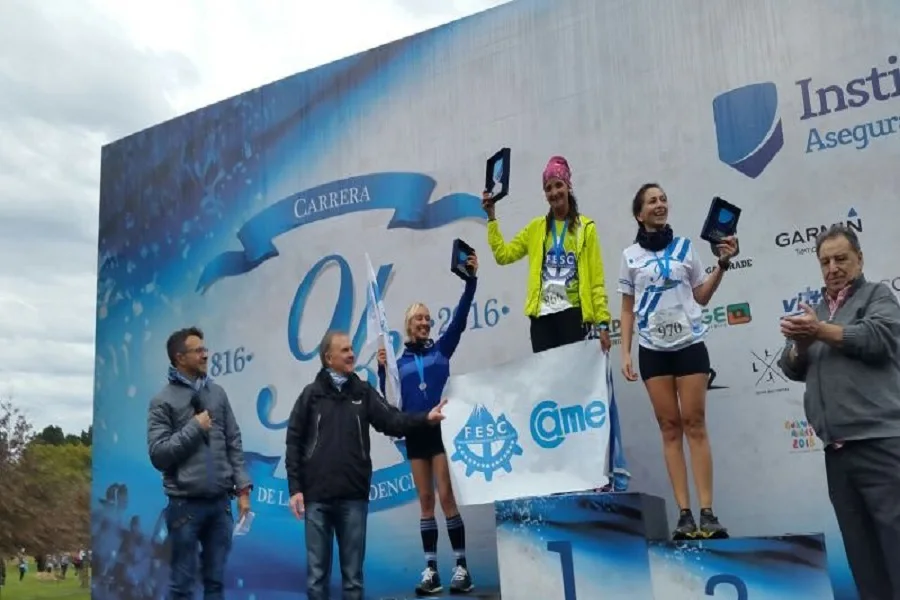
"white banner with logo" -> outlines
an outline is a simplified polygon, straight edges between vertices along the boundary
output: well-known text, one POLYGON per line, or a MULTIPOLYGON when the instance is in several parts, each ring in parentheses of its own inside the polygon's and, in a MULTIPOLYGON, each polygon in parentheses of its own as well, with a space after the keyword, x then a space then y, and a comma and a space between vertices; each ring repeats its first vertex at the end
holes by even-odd
POLYGON ((457 500, 462 505, 477 505, 508 499, 598 488, 607 484, 610 436, 610 392, 607 377, 607 355, 602 352, 595 339, 547 351, 485 370, 450 377, 445 395, 448 399, 442 431, 457 500))

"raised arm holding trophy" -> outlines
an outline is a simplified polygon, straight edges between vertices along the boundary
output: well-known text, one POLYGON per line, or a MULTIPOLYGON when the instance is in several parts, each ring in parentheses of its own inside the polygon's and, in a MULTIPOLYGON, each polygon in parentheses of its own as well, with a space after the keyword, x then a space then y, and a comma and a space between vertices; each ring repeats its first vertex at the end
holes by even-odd
MULTIPOLYGON (((404 412, 426 412, 442 402, 444 388, 451 373, 450 361, 456 350, 466 327, 477 285, 478 260, 474 249, 461 239, 455 239, 452 246, 450 270, 466 283, 458 305, 444 333, 436 339, 432 339, 432 320, 428 307, 422 302, 412 303, 405 312, 405 346, 397 361, 400 378, 401 405, 404 412)), ((435 489, 446 521, 446 530, 455 558, 449 581, 450 592, 455 594, 468 593, 474 586, 467 561, 465 527, 457 505, 450 477, 450 469, 440 426, 411 432, 406 436, 405 447, 420 505, 420 529, 425 565, 415 589, 417 595, 435 595, 444 590, 437 564, 438 527, 435 516, 435 489)), ((378 372, 380 388, 384 394, 386 379, 386 353, 383 348, 378 354, 378 372)))
POLYGON ((510 154, 505 150, 489 158, 487 169, 488 179, 482 205, 488 217, 488 242, 498 265, 507 265, 528 257, 529 266, 524 313, 529 317, 532 348, 535 353, 598 336, 602 349, 607 352, 611 345, 609 333, 610 318, 601 251, 595 222, 579 213, 578 203, 573 191, 570 168, 566 159, 557 155, 550 159, 542 175, 543 192, 549 208, 546 214, 533 219, 507 243, 496 219, 495 208, 497 201, 508 193, 510 154), (501 183, 498 195, 492 192, 495 183, 501 183))

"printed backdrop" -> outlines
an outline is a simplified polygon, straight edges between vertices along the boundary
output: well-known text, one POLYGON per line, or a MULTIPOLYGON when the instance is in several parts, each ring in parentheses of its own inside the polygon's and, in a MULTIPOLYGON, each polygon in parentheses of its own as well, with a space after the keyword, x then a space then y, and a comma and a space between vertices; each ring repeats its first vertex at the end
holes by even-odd
MULTIPOLYGON (((359 349, 365 339, 366 251, 376 269, 390 323, 397 327, 409 302, 427 302, 438 334, 444 330, 463 287, 447 269, 451 241, 459 236, 481 252, 481 283, 453 368, 459 375, 529 355, 528 320, 522 315, 526 263, 498 267, 490 257, 479 200, 486 158, 503 145, 513 148, 512 194, 498 206, 498 219, 507 238, 545 209, 539 174, 550 154, 569 157, 581 210, 598 221, 613 314, 619 314, 615 283, 621 250, 634 239, 630 200, 641 183, 658 180, 668 192, 676 232, 695 238, 713 194, 742 206, 740 259, 706 311, 713 362, 708 417, 716 465, 716 507, 735 536, 825 531, 838 599, 854 598, 825 486, 821 448, 804 420, 800 386, 788 383, 773 364, 780 345, 778 318, 821 282, 813 252, 814 235, 826 225, 844 221, 861 232, 867 275, 900 290, 895 229, 900 172, 900 75, 898 71, 900 4, 892 0, 767 0, 681 1, 519 0, 492 11, 282 80, 103 147, 98 274, 94 461, 96 599, 162 598, 166 578, 162 486, 146 455, 145 417, 148 401, 165 380, 167 333, 192 323, 206 329, 213 375, 233 399, 256 486, 254 531, 235 542, 228 584, 233 598, 296 598, 305 583, 302 524, 288 516, 283 462, 285 421, 296 396, 317 370, 317 343, 328 326, 348 330, 359 349)), ((367 581, 373 596, 409 591, 421 568, 417 507, 408 467, 390 439, 376 441, 367 581)), ((643 387, 615 378, 633 489, 661 495, 672 504, 657 429, 643 387)), ((491 507, 466 508, 472 571, 483 590, 498 583, 491 507)), ((371 350, 359 357, 361 375, 375 381, 371 350)), ((446 536, 441 536, 441 565, 450 565, 446 536)))

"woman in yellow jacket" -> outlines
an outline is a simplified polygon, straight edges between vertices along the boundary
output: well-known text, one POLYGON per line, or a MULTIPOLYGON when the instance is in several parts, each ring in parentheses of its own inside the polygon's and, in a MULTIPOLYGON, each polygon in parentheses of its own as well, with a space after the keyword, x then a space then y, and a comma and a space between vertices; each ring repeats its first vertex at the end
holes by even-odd
POLYGON ((611 345, 609 333, 610 317, 600 245, 594 221, 579 214, 577 201, 572 191, 570 168, 565 158, 555 155, 549 161, 543 173, 543 190, 550 209, 547 214, 534 219, 506 244, 495 217, 495 206, 491 193, 483 194, 483 206, 488 218, 488 242, 497 264, 506 266, 528 256, 529 272, 524 313, 531 319, 530 332, 532 348, 535 353, 598 336, 603 350, 608 351, 611 345))

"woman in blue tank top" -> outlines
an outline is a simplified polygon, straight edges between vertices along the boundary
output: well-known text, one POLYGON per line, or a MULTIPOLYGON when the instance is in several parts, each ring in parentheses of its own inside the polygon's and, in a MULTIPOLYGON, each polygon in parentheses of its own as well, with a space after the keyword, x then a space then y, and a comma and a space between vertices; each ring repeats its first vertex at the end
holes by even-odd
MULTIPOLYGON (((415 593, 422 595, 439 594, 443 588, 438 574, 436 557, 438 530, 435 518, 435 487, 445 516, 448 535, 456 560, 450 583, 450 593, 467 593, 474 588, 465 558, 465 531, 452 488, 448 461, 443 443, 440 425, 408 435, 405 441, 407 455, 417 490, 421 509, 420 529, 426 565, 415 593)), ((477 258, 473 253, 468 262, 472 277, 466 281, 465 288, 459 303, 444 333, 435 341, 430 338, 433 321, 425 304, 414 303, 407 310, 405 316, 406 341, 404 350, 397 360, 402 408, 406 412, 428 412, 440 402, 447 381, 450 375, 450 360, 458 345, 465 329, 477 286, 477 258)), ((383 349, 378 352, 378 371, 380 388, 384 396, 386 378, 385 365, 386 357, 383 349)))

